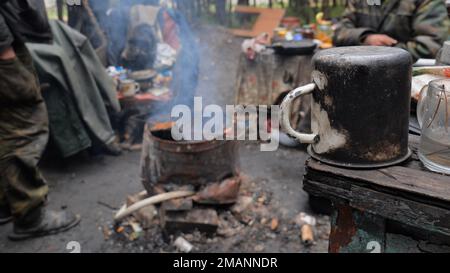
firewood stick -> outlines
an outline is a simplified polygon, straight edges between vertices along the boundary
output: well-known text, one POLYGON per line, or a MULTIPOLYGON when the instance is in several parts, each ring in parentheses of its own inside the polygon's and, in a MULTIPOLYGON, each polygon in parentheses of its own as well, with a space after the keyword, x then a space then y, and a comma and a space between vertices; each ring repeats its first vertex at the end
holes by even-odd
MULTIPOLYGON (((138 199, 141 200, 148 197, 148 195, 147 191, 143 191, 139 193, 136 195, 140 198, 138 199)), ((123 213, 127 208, 127 204, 126 203, 117 211, 116 215, 119 215, 123 213)))
POLYGON ((148 206, 153 205, 167 201, 173 199, 188 197, 195 195, 195 192, 187 191, 175 191, 177 192, 173 192, 165 193, 148 198, 138 202, 129 207, 125 209, 121 208, 114 218, 115 221, 119 221, 124 218, 141 209, 148 206))

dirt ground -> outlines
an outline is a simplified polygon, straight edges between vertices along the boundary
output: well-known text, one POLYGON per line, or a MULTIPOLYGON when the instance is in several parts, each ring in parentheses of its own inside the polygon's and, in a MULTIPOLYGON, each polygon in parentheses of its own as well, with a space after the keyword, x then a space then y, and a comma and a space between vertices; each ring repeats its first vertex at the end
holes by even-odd
MULTIPOLYGON (((70 232, 51 237, 42 238, 18 243, 9 242, 6 237, 12 228, 11 224, 0 227, 0 252, 71 252, 67 248, 69 243, 73 241, 80 243, 82 252, 176 252, 173 242, 175 237, 164 237, 158 224, 158 216, 154 220, 154 226, 144 232, 134 242, 114 232, 112 221, 114 213, 124 202, 127 196, 144 190, 139 178, 140 152, 125 152, 121 157, 109 157, 103 156, 93 157, 83 154, 67 160, 55 162, 42 162, 43 171, 51 186, 49 208, 68 208, 82 215, 82 223, 70 232)), ((306 155, 301 149, 281 148, 275 152, 260 152, 258 143, 240 143, 240 159, 242 173, 246 178, 241 190, 243 195, 252 197, 252 202, 245 212, 250 220, 246 222, 240 221, 226 209, 219 210, 221 222, 218 235, 210 237, 197 233, 183 235, 194 247, 194 252, 324 252, 328 250, 329 218, 325 216, 314 215, 317 219, 315 244, 309 247, 303 246, 300 237, 300 229, 295 223, 296 216, 302 212, 313 214, 308 205, 308 196, 302 189, 302 180, 306 155)), ((233 103, 235 75, 242 40, 231 36, 221 29, 201 26, 196 29, 202 53, 200 83, 197 94, 204 97, 204 104, 212 103, 222 105, 233 103)))

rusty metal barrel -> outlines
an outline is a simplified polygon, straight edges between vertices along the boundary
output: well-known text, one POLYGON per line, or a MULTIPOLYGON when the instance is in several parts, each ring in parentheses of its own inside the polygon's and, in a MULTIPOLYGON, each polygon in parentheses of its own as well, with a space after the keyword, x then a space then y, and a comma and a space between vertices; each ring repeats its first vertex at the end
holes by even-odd
POLYGON ((157 184, 162 186, 169 184, 178 186, 189 185, 197 188, 213 182, 218 182, 230 177, 238 175, 239 171, 238 142, 232 141, 219 140, 205 141, 174 141, 171 136, 171 130, 162 130, 154 131, 150 130, 151 127, 147 123, 144 133, 143 146, 141 162, 141 176, 142 182, 145 188, 149 193, 153 193, 157 184))

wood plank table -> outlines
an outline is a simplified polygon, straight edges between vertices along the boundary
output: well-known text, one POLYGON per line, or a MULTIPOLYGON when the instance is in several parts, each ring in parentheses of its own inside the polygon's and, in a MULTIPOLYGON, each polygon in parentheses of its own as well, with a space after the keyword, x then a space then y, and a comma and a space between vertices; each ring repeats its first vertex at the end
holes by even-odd
POLYGON ((333 205, 332 222, 329 251, 333 253, 358 252, 356 253, 375 252, 391 253, 400 252, 450 252, 450 177, 430 172, 424 168, 418 158, 417 153, 420 139, 416 136, 410 136, 410 146, 414 153, 411 159, 402 165, 382 169, 366 170, 357 170, 345 169, 326 165, 312 159, 307 162, 304 180, 304 188, 310 195, 331 200, 333 205))
POLYGON ((237 6, 235 9, 235 13, 253 14, 259 15, 255 23, 250 30, 242 29, 231 29, 231 33, 236 36, 249 38, 253 38, 265 32, 268 33, 271 39, 273 38, 273 30, 279 26, 285 14, 285 10, 277 8, 263 8, 244 6, 237 6))

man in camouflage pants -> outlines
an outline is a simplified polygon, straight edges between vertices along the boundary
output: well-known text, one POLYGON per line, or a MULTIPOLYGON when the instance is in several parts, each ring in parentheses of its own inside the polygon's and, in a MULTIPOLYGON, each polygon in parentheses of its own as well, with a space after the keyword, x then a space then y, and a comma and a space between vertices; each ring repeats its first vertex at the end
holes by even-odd
POLYGON ((349 0, 348 5, 342 20, 338 25, 334 39, 335 46, 369 45, 376 46, 395 46, 409 51, 415 60, 422 58, 435 58, 444 41, 447 40, 449 29, 449 23, 445 0, 381 0, 381 5, 377 5, 378 1, 372 0, 349 0))
POLYGON ((25 46, 24 42, 51 42, 51 34, 45 11, 44 0, 0 0, 0 224, 4 224, 12 220, 14 224, 14 232, 8 237, 13 240, 20 240, 52 234, 70 229, 79 222, 79 217, 67 211, 56 212, 47 210, 44 206, 48 190, 48 186, 38 170, 37 165, 48 141, 49 129, 47 110, 40 92, 39 84, 33 66, 31 57, 25 46))

